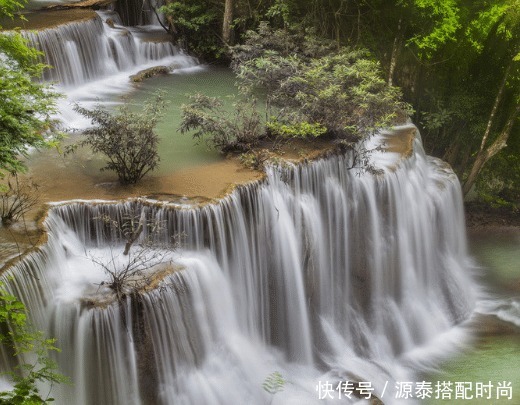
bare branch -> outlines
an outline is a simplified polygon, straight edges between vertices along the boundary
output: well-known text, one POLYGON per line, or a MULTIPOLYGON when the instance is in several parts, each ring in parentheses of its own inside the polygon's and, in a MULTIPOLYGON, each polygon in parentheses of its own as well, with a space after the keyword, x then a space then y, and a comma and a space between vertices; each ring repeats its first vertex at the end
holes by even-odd
POLYGON ((157 266, 171 263, 171 258, 167 258, 178 245, 176 239, 168 246, 159 246, 153 243, 154 237, 163 229, 161 221, 146 219, 146 210, 142 209, 140 215, 126 215, 120 220, 114 219, 107 215, 96 218, 117 232, 124 240, 124 251, 120 254, 116 253, 119 245, 110 246, 110 258, 100 258, 90 253, 86 254, 90 260, 101 267, 109 279, 101 285, 107 286, 115 295, 117 300, 121 301, 129 294, 135 293, 149 285, 151 281, 151 275, 148 271, 157 266), (145 240, 137 246, 133 246, 145 229, 146 233, 145 240))

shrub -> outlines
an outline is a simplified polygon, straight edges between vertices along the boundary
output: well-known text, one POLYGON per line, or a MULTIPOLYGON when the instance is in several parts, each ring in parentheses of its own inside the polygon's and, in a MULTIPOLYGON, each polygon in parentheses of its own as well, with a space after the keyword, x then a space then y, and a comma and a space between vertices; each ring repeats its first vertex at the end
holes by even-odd
POLYGON ((0 189, 0 218, 3 224, 6 225, 23 217, 24 214, 39 203, 40 196, 38 190, 38 186, 34 183, 28 180, 23 181, 19 181, 16 174, 8 176, 7 185, 4 190, 0 189))
POLYGON ((125 245, 121 255, 118 251, 120 246, 116 244, 110 246, 110 256, 97 257, 90 252, 88 254, 89 259, 101 267, 107 276, 107 280, 102 283, 112 291, 117 301, 121 302, 127 295, 133 295, 152 283, 153 274, 147 271, 157 266, 172 266, 172 261, 170 255, 180 241, 177 237, 172 240, 173 244, 159 244, 155 242, 156 238, 163 230, 163 222, 155 219, 147 219, 146 212, 143 208, 139 214, 125 214, 121 218, 115 219, 107 215, 96 218, 107 227, 111 234, 115 233, 121 236, 125 245))
POLYGON ((366 50, 345 48, 333 49, 331 43, 303 30, 273 30, 264 22, 257 31, 248 33, 245 44, 233 48, 233 67, 239 79, 239 89, 250 97, 260 93, 265 97, 266 109, 269 117, 276 116, 276 122, 270 124, 270 132, 281 135, 300 136, 329 133, 337 138, 353 140, 369 134, 378 129, 390 126, 396 121, 398 116, 411 113, 411 108, 401 101, 401 92, 395 87, 389 86, 383 78, 380 66, 366 50))
POLYGON ((254 150, 239 155, 239 159, 242 164, 246 167, 255 170, 260 170, 264 168, 264 165, 270 160, 271 156, 268 150, 264 149, 254 150))
POLYGON ((212 145, 224 153, 230 151, 247 151, 258 144, 261 138, 265 136, 264 126, 256 107, 256 102, 254 98, 249 101, 240 101, 233 104, 234 112, 229 112, 224 109, 222 101, 216 98, 200 94, 196 94, 190 97, 191 103, 182 107, 182 121, 179 129, 182 134, 194 130, 193 137, 199 141, 205 139, 212 145))
POLYGON ((362 51, 354 51, 345 49, 337 54, 313 59, 309 62, 301 65, 300 70, 282 82, 276 92, 274 99, 277 105, 293 112, 294 122, 307 122, 312 125, 319 125, 325 127, 329 133, 340 139, 356 139, 370 134, 379 129, 393 125, 402 111, 410 113, 410 108, 400 100, 401 95, 398 88, 386 85, 379 64, 362 51))
POLYGON ((135 184, 144 176, 158 166, 159 161, 158 146, 159 138, 154 129, 163 113, 165 104, 161 94, 156 94, 154 98, 145 102, 143 110, 139 112, 130 110, 128 103, 121 105, 115 113, 110 113, 98 105, 92 110, 76 105, 75 110, 91 120, 95 126, 84 131, 85 139, 79 142, 79 146, 90 146, 93 151, 105 155, 108 160, 102 170, 108 170, 115 171, 121 184, 135 184))
MULTIPOLYGON (((356 141, 380 129, 392 126, 405 116, 412 113, 409 105, 401 101, 400 89, 388 85, 383 78, 380 66, 366 50, 333 47, 331 42, 320 38, 304 29, 294 29, 272 30, 267 23, 262 23, 257 30, 248 32, 244 44, 232 48, 233 61, 232 66, 238 78, 238 87, 242 95, 250 101, 235 104, 236 111, 232 116, 223 110, 221 101, 201 95, 194 96, 190 105, 183 107, 183 118, 180 130, 184 132, 195 129, 194 138, 209 138, 210 142, 222 151, 234 150, 245 151, 257 145, 260 139, 267 135, 280 139, 301 138, 312 138, 327 134, 342 141, 356 141), (265 121, 261 121, 255 100, 265 101, 265 121)), ((244 159, 250 161, 247 154, 244 159)))
POLYGON ((326 127, 325 127, 319 123, 298 122, 290 124, 282 123, 276 120, 273 120, 266 123, 266 126, 270 133, 276 136, 284 138, 315 138, 320 136, 326 133, 327 131, 326 127))

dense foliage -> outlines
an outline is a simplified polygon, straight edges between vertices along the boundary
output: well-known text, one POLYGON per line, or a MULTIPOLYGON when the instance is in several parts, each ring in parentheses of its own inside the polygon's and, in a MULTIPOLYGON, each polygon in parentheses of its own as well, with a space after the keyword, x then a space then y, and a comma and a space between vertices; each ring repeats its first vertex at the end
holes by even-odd
MULTIPOLYGON (((233 65, 239 79, 241 88, 251 98, 258 92, 264 92, 268 122, 273 116, 278 121, 284 121, 286 133, 288 124, 307 131, 313 128, 338 138, 347 138, 354 139, 370 133, 379 128, 388 126, 396 120, 398 113, 408 113, 409 107, 400 102, 400 93, 397 88, 389 86, 382 78, 382 72, 379 65, 366 50, 343 47, 335 48, 331 42, 317 38, 314 32, 297 29, 283 29, 273 30, 263 22, 257 31, 247 33, 244 44, 233 48, 233 65), (278 110, 272 111, 273 105, 278 110)), ((278 127, 271 125, 271 129, 278 127)))
MULTIPOLYGON (((520 153, 520 129, 518 125, 520 88, 520 0, 312 0, 280 0, 258 1, 233 0, 233 35, 251 58, 246 60, 238 53, 232 54, 241 69, 251 68, 255 74, 241 78, 261 84, 267 94, 267 111, 276 103, 275 88, 289 75, 295 75, 297 84, 309 80, 313 70, 301 72, 301 59, 308 57, 308 51, 302 43, 294 40, 294 34, 303 32, 323 49, 314 57, 339 58, 337 50, 346 47, 352 52, 359 52, 360 48, 368 49, 380 61, 387 83, 399 86, 416 111, 412 119, 420 128, 427 151, 450 162, 464 183, 464 191, 469 194, 474 188, 489 200, 491 192, 496 202, 517 205, 520 200, 520 184, 516 176, 509 175, 519 169, 518 160, 520 153), (266 27, 273 27, 271 38, 262 34, 266 27)), ((199 16, 216 11, 218 15, 212 32, 216 32, 221 24, 225 27, 224 9, 211 2, 211 6, 199 9, 199 16)), ((304 110, 313 99, 296 100, 304 110)), ((326 72, 326 59, 313 66, 326 72)), ((200 0, 190 0, 189 4, 207 4, 200 0)), ((220 41, 223 51, 228 48, 220 41)))
MULTIPOLYGON (((381 65, 363 68, 381 72, 387 83, 399 86, 415 110, 414 121, 420 128, 427 151, 450 162, 463 182, 466 194, 476 189, 486 200, 515 205, 520 199, 520 184, 516 176, 509 175, 519 168, 520 143, 518 126, 520 87, 520 0, 312 0, 209 0, 167 1, 163 9, 172 35, 193 52, 207 59, 214 59, 226 55, 233 59, 243 87, 255 88, 254 97, 266 102, 265 132, 288 136, 297 132, 318 135, 326 131, 341 136, 371 128, 371 123, 346 122, 334 114, 318 116, 329 101, 320 97, 328 91, 330 98, 347 98, 338 81, 348 81, 337 68, 334 73, 330 68, 332 64, 349 62, 347 54, 370 52, 381 65), (238 48, 230 48, 233 42, 240 44, 238 48), (330 121, 337 118, 341 121, 335 124, 330 121)), ((44 134, 51 123, 49 113, 52 109, 53 95, 31 79, 41 73, 42 66, 37 63, 38 53, 28 48, 20 35, 0 35, 1 71, 0 96, 0 170, 15 171, 22 168, 19 158, 31 146, 46 145, 44 134)), ((18 5, 14 0, 2 0, 2 15, 12 16, 18 5)), ((380 73, 374 73, 372 84, 376 88, 382 85, 380 73)), ((385 94, 393 100, 395 90, 389 88, 385 94)), ((381 111, 380 117, 389 117, 392 113, 381 111)))
POLYGON ((195 96, 191 104, 183 106, 183 119, 180 132, 193 131, 196 138, 208 136, 212 143, 223 152, 230 150, 248 150, 266 136, 273 138, 315 137, 325 135, 341 140, 354 141, 372 133, 377 129, 389 126, 410 112, 409 106, 402 102, 400 91, 395 87, 389 86, 383 78, 379 63, 374 60, 366 50, 336 47, 329 41, 317 38, 311 31, 285 28, 273 30, 267 23, 262 23, 257 30, 248 32, 243 44, 232 48, 233 67, 237 74, 240 93, 249 101, 236 103, 233 119, 227 118, 220 101, 199 95, 195 96), (259 101, 264 101, 265 120, 260 119, 261 114, 256 106, 259 101))
MULTIPOLYGON (((53 123, 51 116, 54 110, 55 94, 50 91, 48 87, 34 80, 40 75, 44 67, 39 61, 41 54, 34 49, 29 47, 26 40, 18 33, 0 33, 0 177, 4 177, 6 171, 16 177, 16 173, 26 168, 19 158, 28 154, 29 148, 48 146, 54 142, 48 132, 53 123)), ((41 333, 31 331, 27 324, 27 318, 23 304, 0 284, 0 344, 12 352, 17 365, 10 375, 12 389, 0 393, 0 404, 45 404, 53 399, 40 392, 37 384, 43 382, 53 384, 63 382, 64 378, 55 372, 55 363, 48 358, 49 351, 57 350, 52 339, 45 339, 41 333)), ((7 187, 2 188, 0 197, 2 222, 10 222, 32 205, 35 197, 31 190, 21 187, 16 180, 16 187, 9 181, 7 187)), ((23 5, 23 1, 0 0, 0 18, 14 18, 14 14, 23 5)))
POLYGON ((210 59, 219 59, 224 53, 218 34, 219 30, 218 23, 218 15, 220 14, 216 6, 196 1, 184 0, 186 1, 171 1, 159 8, 160 12, 167 16, 168 31, 174 36, 176 40, 183 48, 196 55, 210 59))
POLYGON ((96 153, 101 153, 108 159, 105 166, 100 170, 108 170, 115 171, 121 184, 135 184, 144 176, 158 166, 159 160, 158 147, 159 139, 154 129, 163 113, 165 104, 161 94, 157 94, 154 98, 145 102, 142 111, 132 111, 127 103, 122 104, 114 113, 109 112, 99 105, 92 110, 76 105, 75 110, 91 120, 94 126, 85 130, 83 134, 85 138, 77 145, 82 146, 88 146, 96 153))
MULTIPOLYGON (((48 87, 34 80, 42 73, 44 65, 39 63, 40 53, 34 49, 29 47, 26 40, 19 33, 13 32, 8 33, 0 32, 0 177, 7 172, 15 173, 25 168, 19 157, 26 155, 31 147, 43 147, 53 143, 49 131, 53 123, 51 115, 54 111, 54 103, 56 96, 48 87)), ((9 0, 1 0, 0 7, 0 18, 14 18, 14 14, 21 6, 21 2, 9 0)))

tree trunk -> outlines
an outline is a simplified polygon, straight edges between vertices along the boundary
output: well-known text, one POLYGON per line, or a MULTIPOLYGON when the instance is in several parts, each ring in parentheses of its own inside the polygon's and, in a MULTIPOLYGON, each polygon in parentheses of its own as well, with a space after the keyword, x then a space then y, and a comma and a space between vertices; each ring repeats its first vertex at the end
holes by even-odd
POLYGON ((495 117, 498 110, 499 105, 501 101, 506 84, 509 73, 511 68, 511 63, 507 68, 504 75, 503 79, 495 100, 487 125, 481 144, 480 148, 479 153, 483 151, 491 130, 492 125, 495 117))
MULTIPOLYGON (((498 138, 486 149, 481 148, 471 169, 470 173, 463 186, 463 192, 465 196, 470 191, 483 167, 489 160, 507 146, 507 141, 512 130, 515 121, 520 113, 520 104, 518 104, 509 117, 508 120, 498 138)), ((489 134, 486 129, 486 134, 489 135, 489 134)))
POLYGON ((125 256, 129 254, 132 245, 138 238, 142 232, 144 227, 146 224, 146 219, 145 210, 143 209, 142 211, 137 229, 131 233, 126 242, 125 247, 123 254, 125 256))
POLYGON ((388 85, 391 86, 393 85, 393 78, 397 62, 397 60, 400 48, 402 32, 402 18, 400 18, 398 24, 398 30, 394 39, 394 43, 393 44, 391 57, 388 78, 388 85))
MULTIPOLYGON (((167 34, 171 35, 173 41, 173 36, 176 32, 174 25, 173 26, 173 21, 171 17, 167 17, 167 25, 166 25, 162 22, 161 18, 158 13, 156 8, 152 2, 151 0, 148 0, 149 6, 152 10, 155 16, 161 27, 165 30, 167 34)), ((167 0, 165 4, 166 4, 170 3, 167 0)))
POLYGON ((234 0, 225 0, 224 14, 223 18, 222 37, 224 43, 231 45, 232 37, 232 29, 231 27, 233 19, 234 0))
MULTIPOLYGON (((489 155, 491 148, 498 146, 497 143, 502 137, 506 128, 511 121, 511 128, 512 126, 511 117, 498 138, 488 149, 484 149, 489 137, 494 120, 503 95, 511 67, 510 63, 506 70, 494 102, 487 124, 476 159, 466 180, 463 186, 463 191, 464 197, 470 191, 485 163, 506 145, 500 147, 493 155, 489 155)), ((509 134, 507 134, 506 141, 509 134)))

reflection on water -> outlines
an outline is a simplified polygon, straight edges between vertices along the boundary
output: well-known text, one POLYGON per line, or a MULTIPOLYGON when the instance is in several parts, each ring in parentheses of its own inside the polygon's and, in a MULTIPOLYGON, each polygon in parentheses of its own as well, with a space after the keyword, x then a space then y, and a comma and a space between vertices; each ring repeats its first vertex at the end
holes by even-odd
POLYGON ((207 68, 199 70, 152 78, 140 84, 139 89, 130 96, 129 101, 139 108, 144 100, 152 96, 154 92, 160 89, 166 90, 165 98, 169 103, 164 117, 158 125, 157 130, 161 138, 160 149, 161 162, 157 174, 167 174, 179 169, 220 160, 221 156, 204 143, 196 144, 189 134, 182 135, 178 131, 181 118, 181 105, 189 102, 188 94, 203 93, 209 96, 222 98, 229 101, 229 107, 232 103, 232 96, 237 93, 234 84, 236 79, 231 70, 223 68, 207 68))

